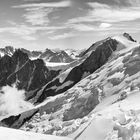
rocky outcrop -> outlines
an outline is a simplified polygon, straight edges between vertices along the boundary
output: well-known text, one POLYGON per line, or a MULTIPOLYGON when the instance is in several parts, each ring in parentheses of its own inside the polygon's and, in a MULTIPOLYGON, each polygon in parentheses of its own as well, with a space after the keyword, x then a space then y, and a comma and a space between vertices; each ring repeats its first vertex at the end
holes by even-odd
POLYGON ((34 93, 35 91, 43 86, 50 81, 59 74, 59 71, 57 71, 49 70, 45 65, 43 61, 44 60, 39 59, 31 61, 26 53, 22 53, 24 52, 20 50, 16 50, 12 57, 6 55, 0 59, 0 87, 8 85, 17 84, 15 85, 19 88, 17 89, 24 89, 27 93, 27 99, 31 99, 30 98, 35 96, 34 93), (29 91, 29 95, 28 93, 29 91))
POLYGON ((133 42, 135 42, 137 41, 133 39, 132 36, 131 37, 128 33, 124 33, 123 36, 127 38, 129 40, 133 42))

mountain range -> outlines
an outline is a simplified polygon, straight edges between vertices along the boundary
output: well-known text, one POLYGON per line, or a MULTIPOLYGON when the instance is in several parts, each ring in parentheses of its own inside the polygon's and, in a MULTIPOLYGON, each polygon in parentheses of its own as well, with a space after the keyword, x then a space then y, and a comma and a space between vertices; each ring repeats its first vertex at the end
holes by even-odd
MULTIPOLYGON (((29 51, 22 48, 20 49, 15 49, 12 47, 7 47, 0 49, 0 85, 1 89, 0 108, 0 127, 1 125, 0 133, 3 130, 8 131, 16 131, 11 128, 17 129, 17 135, 21 135, 22 131, 27 131, 45 134, 48 140, 47 135, 54 135, 59 136, 60 139, 87 140, 129 140, 133 139, 136 140, 140 138, 138 134, 140 127, 139 128, 140 120, 140 106, 139 102, 140 94, 139 96, 140 88, 140 44, 127 33, 125 33, 120 35, 107 38, 94 43, 87 49, 81 51, 73 50, 53 50, 47 49, 44 51, 29 51), (14 112, 6 108, 10 104, 6 102, 18 98, 7 98, 11 95, 7 94, 13 87, 16 92, 20 91, 24 91, 24 101, 17 102, 18 110, 14 112), (32 105, 28 108, 23 108, 25 104, 32 105), (55 63, 59 63, 59 65, 53 64, 55 63), (52 65, 46 65, 50 63, 52 65)), ((12 93, 12 97, 16 94, 12 93)), ((45 139, 44 135, 41 136, 45 139)))
MULTIPOLYGON (((69 49, 63 50, 54 49, 52 50, 47 48, 46 50, 42 51, 32 51, 22 48, 19 49, 20 50, 24 53, 26 53, 31 60, 37 59, 41 59, 45 61, 46 62, 61 63, 69 63, 73 61, 78 58, 80 54, 83 51, 69 49)), ((0 48, 0 57, 3 57, 5 55, 12 56, 18 49, 15 49, 15 48, 11 46, 7 46, 3 48, 0 48)))

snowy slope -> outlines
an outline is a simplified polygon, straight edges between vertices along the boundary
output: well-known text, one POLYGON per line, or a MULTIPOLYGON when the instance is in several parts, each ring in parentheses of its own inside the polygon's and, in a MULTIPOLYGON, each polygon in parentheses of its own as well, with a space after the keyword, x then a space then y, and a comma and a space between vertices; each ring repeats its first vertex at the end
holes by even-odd
MULTIPOLYGON (((32 124, 33 128, 29 131, 37 131, 37 127, 40 129, 44 122, 48 122, 48 118, 52 117, 53 118, 50 122, 50 128, 46 127, 45 131, 50 132, 47 130, 52 130, 52 128, 56 128, 50 134, 63 135, 70 134, 74 132, 81 125, 81 122, 87 122, 87 119, 83 118, 84 117, 93 111, 93 112, 98 112, 103 109, 120 100, 127 97, 131 92, 133 85, 139 88, 140 80, 139 76, 140 74, 139 60, 140 54, 139 56, 140 49, 136 42, 132 42, 131 50, 127 49, 129 47, 127 43, 126 45, 127 47, 120 51, 115 52, 112 57, 106 64, 89 76, 85 78, 63 94, 53 97, 51 101, 48 101, 48 103, 40 108, 41 113, 26 124, 22 127, 25 131, 29 124, 32 124), (50 106, 53 106, 53 110, 52 116, 47 115, 45 121, 44 120, 42 114, 42 110, 47 113, 50 109, 50 106), (63 120, 70 122, 71 125, 65 126, 63 120), (78 126, 76 125, 77 121, 80 122, 78 126), (40 120, 36 122, 36 118, 40 120), (133 67, 136 67, 134 72, 133 67), (59 128, 59 131, 56 129, 59 128)), ((65 80, 65 75, 59 80, 62 82, 65 80)), ((123 38, 126 42, 127 42, 127 38, 123 38)), ((39 130, 42 131, 44 130, 39 130)))
POLYGON ((50 67, 63 66, 70 64, 68 63, 57 63, 49 62, 45 62, 46 66, 50 67))
MULTIPOLYGON (((134 129, 137 130, 140 128, 139 123, 140 125, 140 120, 138 119, 140 116, 140 108, 139 97, 140 99, 139 91, 134 91, 134 93, 130 96, 124 100, 116 103, 112 105, 111 103, 109 106, 105 106, 102 104, 104 109, 101 111, 97 111, 97 113, 94 112, 92 115, 92 121, 88 124, 86 129, 82 134, 77 137, 77 140, 117 140, 119 136, 117 131, 120 129, 121 129, 121 133, 120 138, 121 136, 123 140, 128 140, 133 137, 136 137, 136 134, 138 138, 140 138, 135 131, 134 133, 134 129), (129 134, 130 132, 130 136, 129 134)), ((75 134, 75 136, 79 134, 75 134)))
MULTIPOLYGON (((118 57, 111 60, 101 69, 97 71, 98 78, 95 78, 92 82, 93 85, 95 85, 99 92, 100 96, 100 102, 90 114, 91 120, 84 126, 80 125, 82 126, 73 134, 69 136, 78 140, 131 140, 129 139, 139 140, 140 138, 139 132, 140 126, 140 101, 139 103, 140 95, 140 67, 136 65, 140 65, 140 54, 139 56, 140 48, 138 43, 137 43, 126 40, 126 38, 121 36, 113 37, 127 47, 117 53, 118 57), (127 75, 126 73, 127 70, 127 75)), ((96 77, 95 73, 88 77, 96 77)), ((87 83, 86 82, 86 86, 91 84, 87 83)))
POLYGON ((1 127, 0 128, 0 139, 3 140, 72 140, 72 139, 64 137, 60 137, 48 135, 39 134, 35 133, 27 132, 19 130, 12 129, 1 127))
POLYGON ((132 41, 127 39, 125 36, 121 35, 117 36, 112 37, 112 39, 114 39, 118 41, 119 42, 118 46, 118 50, 121 50, 123 47, 125 50, 126 51, 130 50, 140 45, 138 42, 132 42, 132 41))
MULTIPOLYGON (((21 128, 23 130, 34 132, 63 136, 67 136, 72 138, 76 140, 114 140, 128 140, 132 137, 136 137, 137 134, 133 132, 135 127, 137 133, 139 129, 139 115, 140 105, 139 101, 140 95, 139 96, 140 88, 140 48, 138 43, 130 41, 125 37, 121 36, 117 36, 112 38, 116 40, 121 43, 118 44, 120 48, 115 52, 112 55, 108 62, 92 74, 82 80, 70 89, 60 95, 50 98, 46 104, 42 104, 42 106, 38 106, 38 113, 32 117, 29 121, 24 124, 21 128), (130 133, 130 136, 127 134, 130 133)), ((60 78, 60 82, 63 82, 65 79, 68 71, 60 78)))

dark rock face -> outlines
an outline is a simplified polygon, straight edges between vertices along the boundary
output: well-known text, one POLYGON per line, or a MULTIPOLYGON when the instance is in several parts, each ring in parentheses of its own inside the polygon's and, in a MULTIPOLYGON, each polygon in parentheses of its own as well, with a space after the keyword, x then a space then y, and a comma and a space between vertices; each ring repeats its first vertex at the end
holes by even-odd
POLYGON ((133 39, 128 33, 124 33, 123 36, 127 38, 129 40, 133 42, 135 42, 137 41, 133 39))
POLYGON ((81 53, 79 56, 80 57, 82 57, 93 51, 95 51, 97 47, 103 43, 104 43, 108 40, 112 38, 106 38, 106 39, 99 41, 98 41, 93 44, 86 50, 82 52, 81 53))
POLYGON ((16 116, 11 116, 2 120, 0 123, 0 127, 1 126, 12 128, 19 129, 24 123, 32 118, 38 111, 38 109, 35 109, 31 110, 24 112, 23 113, 16 116))
POLYGON ((11 116, 2 120, 0 123, 1 126, 10 127, 11 127, 13 123, 17 121, 20 117, 20 115, 16 115, 18 116, 11 116))
POLYGON ((84 62, 77 66, 72 69, 64 81, 61 83, 58 78, 57 78, 48 84, 46 86, 42 92, 42 93, 36 101, 36 103, 40 103, 46 99, 46 98, 50 96, 54 96, 56 95, 64 92, 73 86, 80 81, 85 73, 89 73, 90 74, 97 70, 99 68, 107 62, 109 58, 112 54, 117 48, 118 41, 117 43, 117 41, 110 38, 105 41, 106 42, 99 43, 99 44, 86 59, 84 62))
MULTIPOLYGON (((46 67, 43 61, 44 60, 39 59, 32 61, 29 59, 27 54, 20 50, 16 50, 12 57, 6 55, 0 59, 0 87, 8 85, 16 84, 18 88, 19 89, 23 89, 27 92, 33 91, 33 92, 39 88, 40 88, 48 82, 52 80, 53 78, 59 74, 59 71, 55 71, 51 70, 51 71, 46 67)), ((31 97, 30 96, 33 94, 29 93, 31 94, 27 96, 27 99, 31 97)))

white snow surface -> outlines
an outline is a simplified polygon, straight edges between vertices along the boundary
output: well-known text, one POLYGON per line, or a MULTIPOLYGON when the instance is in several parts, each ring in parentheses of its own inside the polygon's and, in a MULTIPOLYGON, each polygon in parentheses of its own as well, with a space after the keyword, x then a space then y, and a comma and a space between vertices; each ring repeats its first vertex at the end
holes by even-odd
POLYGON ((0 139, 3 140, 72 140, 71 138, 61 137, 54 136, 50 135, 39 134, 31 132, 27 132, 20 130, 13 129, 2 127, 0 127, 0 139))
MULTIPOLYGON (((140 121, 140 105, 139 101, 140 97, 139 91, 133 91, 135 92, 126 99, 122 101, 118 102, 114 104, 109 103, 111 104, 106 103, 110 100, 106 100, 106 102, 105 103, 100 105, 100 109, 101 108, 103 109, 99 111, 95 109, 97 111, 93 113, 92 114, 92 120, 88 123, 86 128, 85 131, 80 134, 76 140, 130 140, 130 138, 135 137, 139 138, 133 140, 139 140, 140 138, 140 136, 137 135, 137 133, 133 132, 132 133, 133 129, 130 129, 134 126, 136 132, 136 129, 140 129, 140 125, 139 127, 140 121), (120 132, 118 131, 122 131, 120 137, 123 139, 119 139, 118 133, 120 132), (129 135, 127 132, 127 131, 134 134, 129 135), (113 130, 117 127, 118 130, 117 131, 113 130), (114 138, 116 134, 116 138, 113 139, 113 136, 114 138), (122 130, 119 130, 119 128, 122 128, 122 130)), ((70 137, 75 137, 75 135, 78 135, 78 134, 74 133, 76 134, 70 137)))
POLYGON ((140 44, 137 42, 133 42, 129 40, 125 37, 122 35, 117 35, 119 36, 115 36, 111 38, 114 39, 119 42, 121 43, 117 46, 121 46, 121 48, 123 44, 124 46, 122 47, 125 47, 125 50, 121 49, 123 50, 119 52, 121 52, 130 50, 136 47, 140 46, 140 44))
POLYGON ((115 36, 111 38, 114 39, 128 47, 130 47, 134 45, 135 44, 140 44, 136 42, 133 42, 129 40, 125 37, 122 35, 118 35, 120 36, 115 36))
POLYGON ((59 63, 47 62, 45 61, 46 66, 52 67, 61 66, 65 66, 69 64, 70 63, 59 63))
POLYGON ((0 56, 3 57, 5 54, 2 52, 0 52, 0 56))

